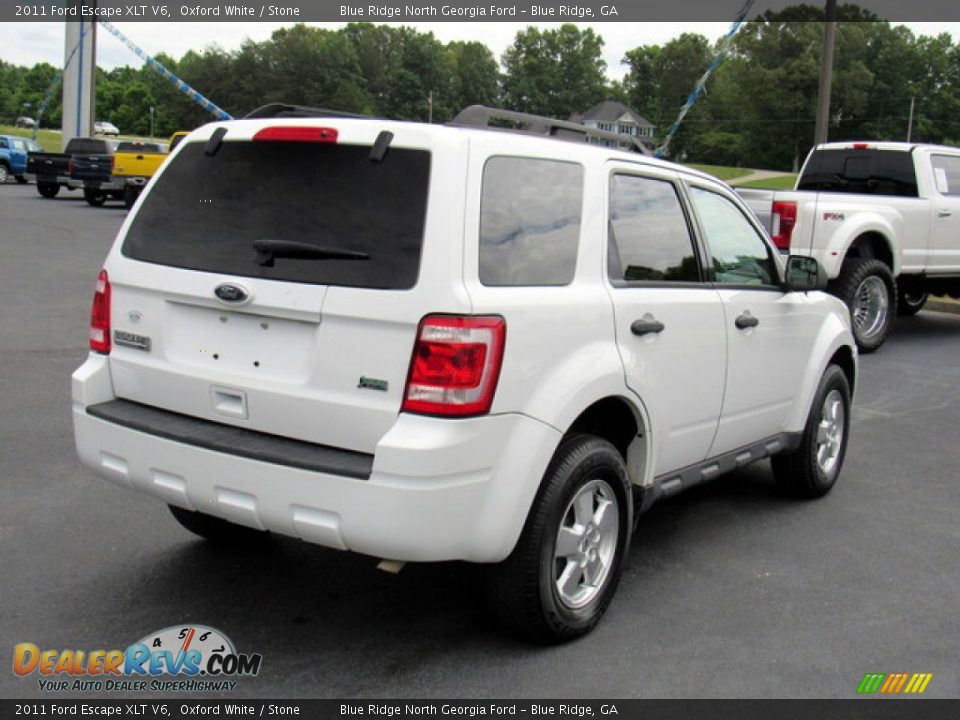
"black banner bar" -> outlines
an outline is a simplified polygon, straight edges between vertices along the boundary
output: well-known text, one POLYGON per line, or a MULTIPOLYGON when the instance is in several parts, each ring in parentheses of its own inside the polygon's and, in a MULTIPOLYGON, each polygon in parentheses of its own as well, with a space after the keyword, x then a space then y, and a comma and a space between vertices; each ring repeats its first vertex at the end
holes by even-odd
MULTIPOLYGON (((0 22, 30 21, 59 22, 94 18, 118 22, 347 22, 351 21, 408 23, 415 22, 582 22, 732 21, 742 6, 743 0, 546 0, 333 0, 128 0, 89 0, 85 7, 72 6, 64 0, 7 0, 0 4, 0 22)), ((857 0, 854 4, 890 21, 960 21, 960 3, 955 0, 857 0)), ((803 0, 757 0, 747 17, 752 18, 763 12, 800 4, 803 0)), ((808 0, 807 4, 821 6, 822 2, 808 0)))
POLYGON ((937 720, 960 716, 960 700, 904 700, 863 698, 851 700, 443 700, 164 700, 145 699, 119 700, 0 700, 0 718, 136 718, 142 720, 178 720, 182 718, 321 718, 325 720, 356 718, 379 720, 451 720, 485 718, 541 718, 559 719, 604 718, 611 720, 767 720, 778 717, 799 720, 937 720))

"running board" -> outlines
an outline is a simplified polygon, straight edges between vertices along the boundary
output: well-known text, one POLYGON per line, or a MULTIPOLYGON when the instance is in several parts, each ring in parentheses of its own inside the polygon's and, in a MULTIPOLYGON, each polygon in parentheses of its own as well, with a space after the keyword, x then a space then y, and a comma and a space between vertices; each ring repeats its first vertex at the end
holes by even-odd
POLYGON ((682 491, 707 482, 727 473, 780 453, 794 451, 802 442, 802 433, 782 433, 761 441, 709 459, 676 471, 665 474, 654 479, 652 486, 640 489, 642 502, 639 504, 638 513, 644 512, 657 501, 677 494, 682 491))

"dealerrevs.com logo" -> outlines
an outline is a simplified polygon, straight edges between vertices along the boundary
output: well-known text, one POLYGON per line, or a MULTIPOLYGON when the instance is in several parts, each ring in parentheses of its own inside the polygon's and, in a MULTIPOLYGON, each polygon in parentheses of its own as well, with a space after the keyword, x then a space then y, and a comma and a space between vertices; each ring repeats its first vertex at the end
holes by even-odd
POLYGON ((51 692, 78 691, 116 692, 165 691, 191 692, 196 691, 231 691, 236 688, 239 678, 256 676, 260 671, 262 657, 259 653, 248 654, 238 653, 231 640, 218 630, 203 625, 182 625, 167 628, 151 634, 123 650, 72 650, 42 649, 35 644, 26 642, 14 646, 13 670, 16 675, 26 677, 37 673, 40 690, 51 692))

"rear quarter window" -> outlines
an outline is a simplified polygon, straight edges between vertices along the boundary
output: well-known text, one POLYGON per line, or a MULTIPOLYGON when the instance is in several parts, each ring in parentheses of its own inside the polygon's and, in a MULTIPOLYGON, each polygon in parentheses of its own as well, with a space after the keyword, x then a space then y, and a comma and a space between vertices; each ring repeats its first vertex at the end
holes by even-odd
POLYGON ((583 167, 571 162, 504 156, 490 158, 484 166, 481 203, 479 256, 479 280, 485 286, 537 286, 566 285, 573 281, 579 243, 583 195, 583 167))

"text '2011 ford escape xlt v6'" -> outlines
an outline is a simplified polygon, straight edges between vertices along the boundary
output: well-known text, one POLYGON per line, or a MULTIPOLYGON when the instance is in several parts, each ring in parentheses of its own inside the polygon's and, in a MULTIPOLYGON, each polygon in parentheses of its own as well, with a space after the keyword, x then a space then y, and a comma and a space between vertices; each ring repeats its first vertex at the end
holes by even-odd
MULTIPOLYGON (((795 256, 784 265, 754 218, 727 186, 701 173, 601 144, 614 138, 590 131, 592 142, 574 142, 486 128, 491 116, 526 122, 521 115, 468 108, 451 127, 346 117, 282 106, 193 131, 149 184, 126 220, 98 278, 90 331, 91 354, 73 376, 73 413, 79 457, 100 475, 163 500, 183 525, 207 538, 238 542, 273 531, 318 544, 400 561, 461 560, 491 564, 492 609, 514 628, 544 642, 585 634, 600 619, 617 587, 635 518, 656 500, 761 458, 772 457, 776 480, 793 494, 816 498, 831 489, 844 461, 857 356, 845 306, 821 291, 826 279, 815 260, 795 256)), ((540 118, 554 132, 587 132, 540 118)))

